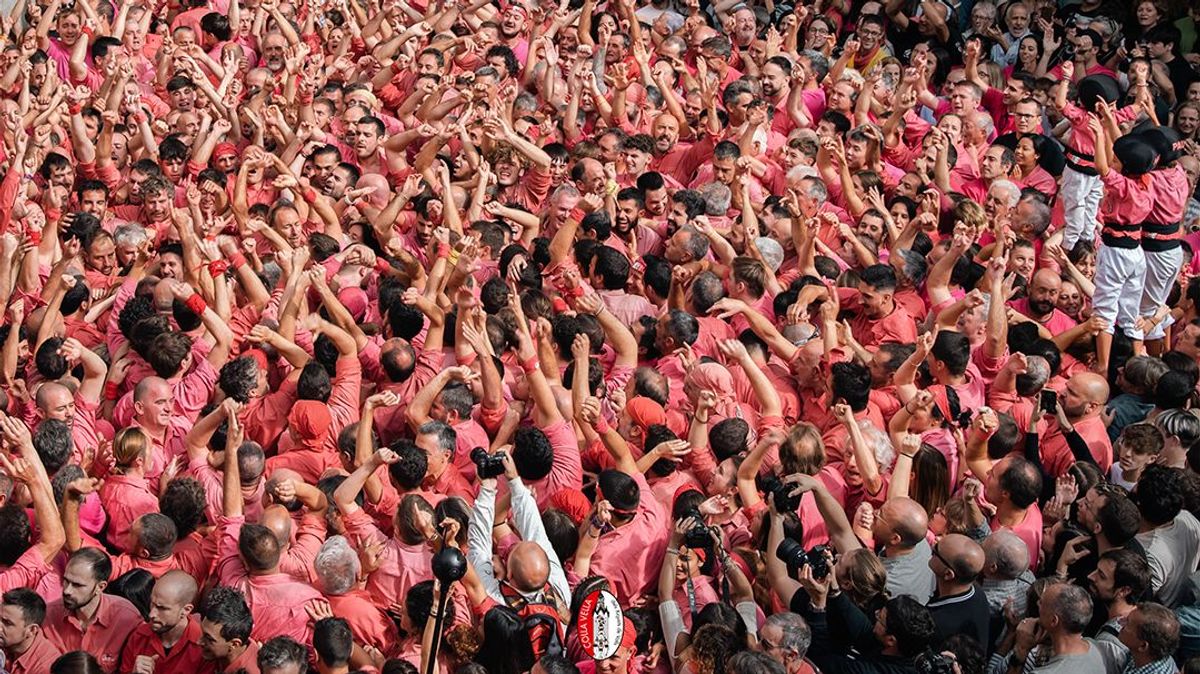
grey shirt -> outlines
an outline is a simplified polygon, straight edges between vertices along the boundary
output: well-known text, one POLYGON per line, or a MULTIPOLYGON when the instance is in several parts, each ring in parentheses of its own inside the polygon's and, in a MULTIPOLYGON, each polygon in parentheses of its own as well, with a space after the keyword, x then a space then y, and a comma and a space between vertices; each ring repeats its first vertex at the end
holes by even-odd
POLYGON ((881 557, 887 576, 886 588, 892 598, 902 595, 910 595, 925 605, 936 590, 936 580, 929 564, 933 552, 927 542, 922 540, 909 553, 894 557, 881 557))

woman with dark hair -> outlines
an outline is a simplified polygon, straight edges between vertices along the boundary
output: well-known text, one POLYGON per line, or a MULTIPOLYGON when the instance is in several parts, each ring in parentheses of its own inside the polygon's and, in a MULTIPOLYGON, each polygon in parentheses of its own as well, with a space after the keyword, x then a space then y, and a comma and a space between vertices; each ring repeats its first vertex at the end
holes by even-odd
POLYGON ((535 663, 533 648, 523 620, 515 610, 507 606, 496 606, 485 614, 482 625, 483 639, 475 661, 487 668, 488 674, 524 674, 530 671, 535 663))
POLYGON ((72 651, 63 654, 51 665, 50 674, 105 674, 103 670, 93 655, 84 651, 72 651))
POLYGON ((1006 78, 1018 73, 1024 73, 1035 75, 1044 49, 1040 34, 1030 33, 1021 38, 1018 44, 1015 62, 1006 68, 1004 73, 1006 78))
POLYGON ((125 598, 137 608, 144 620, 148 620, 151 593, 155 582, 154 576, 149 572, 143 569, 134 569, 129 571, 112 581, 105 589, 105 593, 125 598))
POLYGON ((1048 198, 1052 198, 1057 191, 1057 180, 1039 164, 1046 148, 1047 139, 1041 135, 1030 135, 1019 138, 1014 154, 1018 173, 1012 177, 1019 186, 1036 189, 1048 198))

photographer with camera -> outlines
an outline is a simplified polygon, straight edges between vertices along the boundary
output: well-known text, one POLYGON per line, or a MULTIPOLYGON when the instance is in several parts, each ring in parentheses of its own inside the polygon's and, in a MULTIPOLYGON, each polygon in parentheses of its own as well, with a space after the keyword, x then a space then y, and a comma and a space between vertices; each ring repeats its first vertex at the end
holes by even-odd
POLYGON ((545 603, 565 607, 569 604, 571 593, 562 565, 548 539, 536 502, 518 474, 511 453, 511 446, 506 445, 490 455, 481 451, 472 452, 478 474, 482 479, 479 497, 475 502, 468 530, 468 544, 467 557, 477 572, 490 598, 500 603, 517 604, 545 603), (493 531, 495 526, 497 482, 500 475, 507 481, 511 495, 510 511, 513 527, 522 540, 509 553, 504 574, 497 574, 493 566, 493 531))
POLYGON ((728 593, 725 602, 733 605, 752 637, 757 631, 759 617, 751 585, 741 568, 732 558, 718 526, 708 526, 697 509, 674 522, 667 550, 658 578, 659 612, 667 652, 677 669, 676 657, 684 652, 691 640, 693 619, 707 603, 722 601, 722 594, 728 593), (719 560, 719 567, 728 586, 721 589, 715 572, 718 565, 713 563, 714 558, 719 560))

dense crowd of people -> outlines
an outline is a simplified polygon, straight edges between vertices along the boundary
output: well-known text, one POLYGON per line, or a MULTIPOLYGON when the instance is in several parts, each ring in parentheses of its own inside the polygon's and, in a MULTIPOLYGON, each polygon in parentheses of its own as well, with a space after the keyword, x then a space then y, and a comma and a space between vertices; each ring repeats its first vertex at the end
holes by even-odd
POLYGON ((15 0, 0 22, 0 654, 7 674, 421 674, 1200 673, 1200 271, 1200 4, 1178 0, 812 0, 15 0), (592 607, 620 624, 604 633, 592 607))

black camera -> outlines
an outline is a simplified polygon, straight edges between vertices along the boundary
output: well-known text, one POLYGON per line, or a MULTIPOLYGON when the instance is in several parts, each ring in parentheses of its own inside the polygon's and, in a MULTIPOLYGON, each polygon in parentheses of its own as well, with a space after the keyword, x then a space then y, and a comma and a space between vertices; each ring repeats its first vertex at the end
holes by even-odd
POLYGON ((477 472, 479 479, 485 479, 497 477, 505 473, 504 458, 504 452, 497 452, 493 454, 489 454, 481 447, 477 447, 472 450, 470 456, 476 467, 477 472))
POLYGON ((780 513, 795 512, 799 509, 801 499, 800 495, 791 496, 792 487, 783 483, 776 475, 770 475, 758 478, 759 488, 766 495, 774 500, 776 511, 780 513))
POLYGON ((814 579, 821 580, 827 577, 830 571, 829 559, 826 554, 829 546, 823 545, 818 545, 806 552, 800 543, 791 539, 783 539, 776 550, 776 555, 779 560, 784 562, 790 568, 798 569, 804 566, 809 566, 814 579))
POLYGON ((712 539, 708 528, 704 523, 704 519, 698 510, 693 509, 686 516, 693 521, 693 525, 684 533, 684 545, 691 549, 709 549, 712 545, 712 539))

